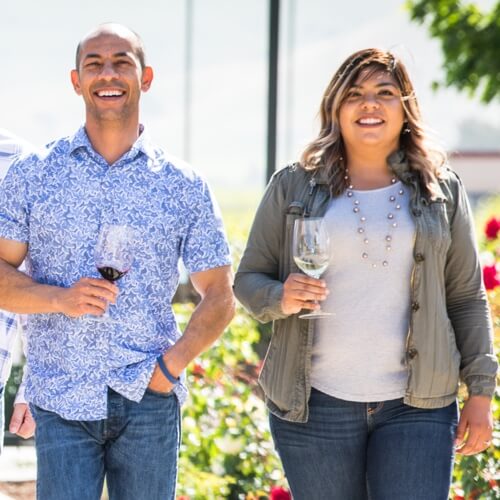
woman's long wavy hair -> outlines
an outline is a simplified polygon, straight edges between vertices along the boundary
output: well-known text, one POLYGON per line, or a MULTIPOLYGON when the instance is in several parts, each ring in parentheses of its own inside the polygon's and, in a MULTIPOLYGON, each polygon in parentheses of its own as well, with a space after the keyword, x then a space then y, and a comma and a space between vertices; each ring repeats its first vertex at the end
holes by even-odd
POLYGON ((439 169, 446 161, 446 153, 436 146, 432 145, 429 137, 424 128, 415 92, 407 71, 402 62, 389 52, 375 48, 369 48, 355 53, 346 59, 334 75, 324 93, 320 107, 321 127, 319 135, 303 151, 300 162, 305 169, 311 170, 327 168, 332 197, 343 193, 347 186, 345 171, 345 163, 346 154, 339 124, 339 111, 349 91, 363 70, 368 69, 364 77, 369 78, 374 72, 383 71, 388 72, 396 81, 401 93, 401 100, 405 115, 405 119, 400 138, 400 147, 405 153, 410 169, 417 172, 422 186, 429 192, 433 191, 432 184, 437 182, 439 169))

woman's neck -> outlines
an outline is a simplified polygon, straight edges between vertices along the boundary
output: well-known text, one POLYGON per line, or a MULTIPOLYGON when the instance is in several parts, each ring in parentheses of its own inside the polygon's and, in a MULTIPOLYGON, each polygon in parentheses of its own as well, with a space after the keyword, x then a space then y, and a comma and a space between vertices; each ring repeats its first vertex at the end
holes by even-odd
POLYGON ((353 154, 348 152, 347 157, 346 166, 348 173, 349 181, 355 189, 375 189, 388 186, 394 176, 390 171, 387 162, 387 154, 374 154, 373 151, 368 154, 359 153, 353 154))

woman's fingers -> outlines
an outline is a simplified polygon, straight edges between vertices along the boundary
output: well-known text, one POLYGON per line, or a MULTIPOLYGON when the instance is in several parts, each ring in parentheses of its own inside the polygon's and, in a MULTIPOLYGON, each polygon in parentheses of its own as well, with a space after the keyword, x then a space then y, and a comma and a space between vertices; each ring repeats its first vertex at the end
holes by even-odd
POLYGON ((282 310, 285 314, 293 314, 298 312, 302 309, 315 310, 320 307, 314 301, 321 301, 325 299, 328 293, 324 280, 315 279, 305 275, 297 273, 291 273, 288 277, 284 284, 283 290, 283 294, 281 302, 282 310))

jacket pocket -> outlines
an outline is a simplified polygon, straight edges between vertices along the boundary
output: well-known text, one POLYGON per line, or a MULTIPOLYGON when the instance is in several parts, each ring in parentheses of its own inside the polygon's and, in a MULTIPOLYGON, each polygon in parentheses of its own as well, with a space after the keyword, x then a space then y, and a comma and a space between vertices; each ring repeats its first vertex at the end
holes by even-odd
POLYGON ((299 375, 301 364, 300 356, 301 356, 299 330, 296 325, 291 324, 294 320, 282 320, 273 333, 261 373, 259 377, 259 382, 265 393, 267 398, 271 400, 283 413, 293 410, 297 400, 297 392, 302 386, 299 375), (294 330, 297 334, 293 334, 294 330))
POLYGON ((445 201, 437 200, 428 205, 423 212, 426 225, 426 230, 428 234, 428 238, 434 248, 441 254, 445 254, 450 246, 451 240, 451 233, 445 201))

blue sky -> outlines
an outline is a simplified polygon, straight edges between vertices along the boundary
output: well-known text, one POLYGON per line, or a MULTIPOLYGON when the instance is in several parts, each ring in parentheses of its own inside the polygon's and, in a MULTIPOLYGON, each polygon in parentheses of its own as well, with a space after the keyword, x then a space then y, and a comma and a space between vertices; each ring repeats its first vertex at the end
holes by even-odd
MULTIPOLYGON (((83 105, 70 86, 69 73, 73 66, 75 47, 81 37, 97 24, 107 21, 123 22, 139 32, 145 41, 149 63, 155 68, 155 80, 150 91, 142 97, 142 118, 154 139, 174 155, 184 156, 184 110, 185 2, 181 0, 88 0, 82 3, 64 0, 18 0, 3 4, 0 19, 0 56, 2 63, 0 86, 1 125, 38 145, 73 132, 83 121, 83 105)), ((371 46, 391 48, 403 58, 412 74, 426 120, 449 149, 464 149, 467 145, 459 144, 459 125, 470 118, 500 129, 499 102, 485 106, 450 89, 432 92, 429 83, 440 76, 441 55, 438 43, 429 39, 425 28, 411 23, 401 0, 343 2, 328 0, 282 0, 282 18, 278 165, 296 159, 301 149, 316 133, 316 114, 323 90, 339 64, 354 50, 371 46)), ((204 174, 215 188, 243 189, 262 185, 265 171, 267 68, 267 0, 194 0, 193 71, 190 161, 204 174)), ((484 0, 480 4, 487 6, 493 2, 484 0)))

